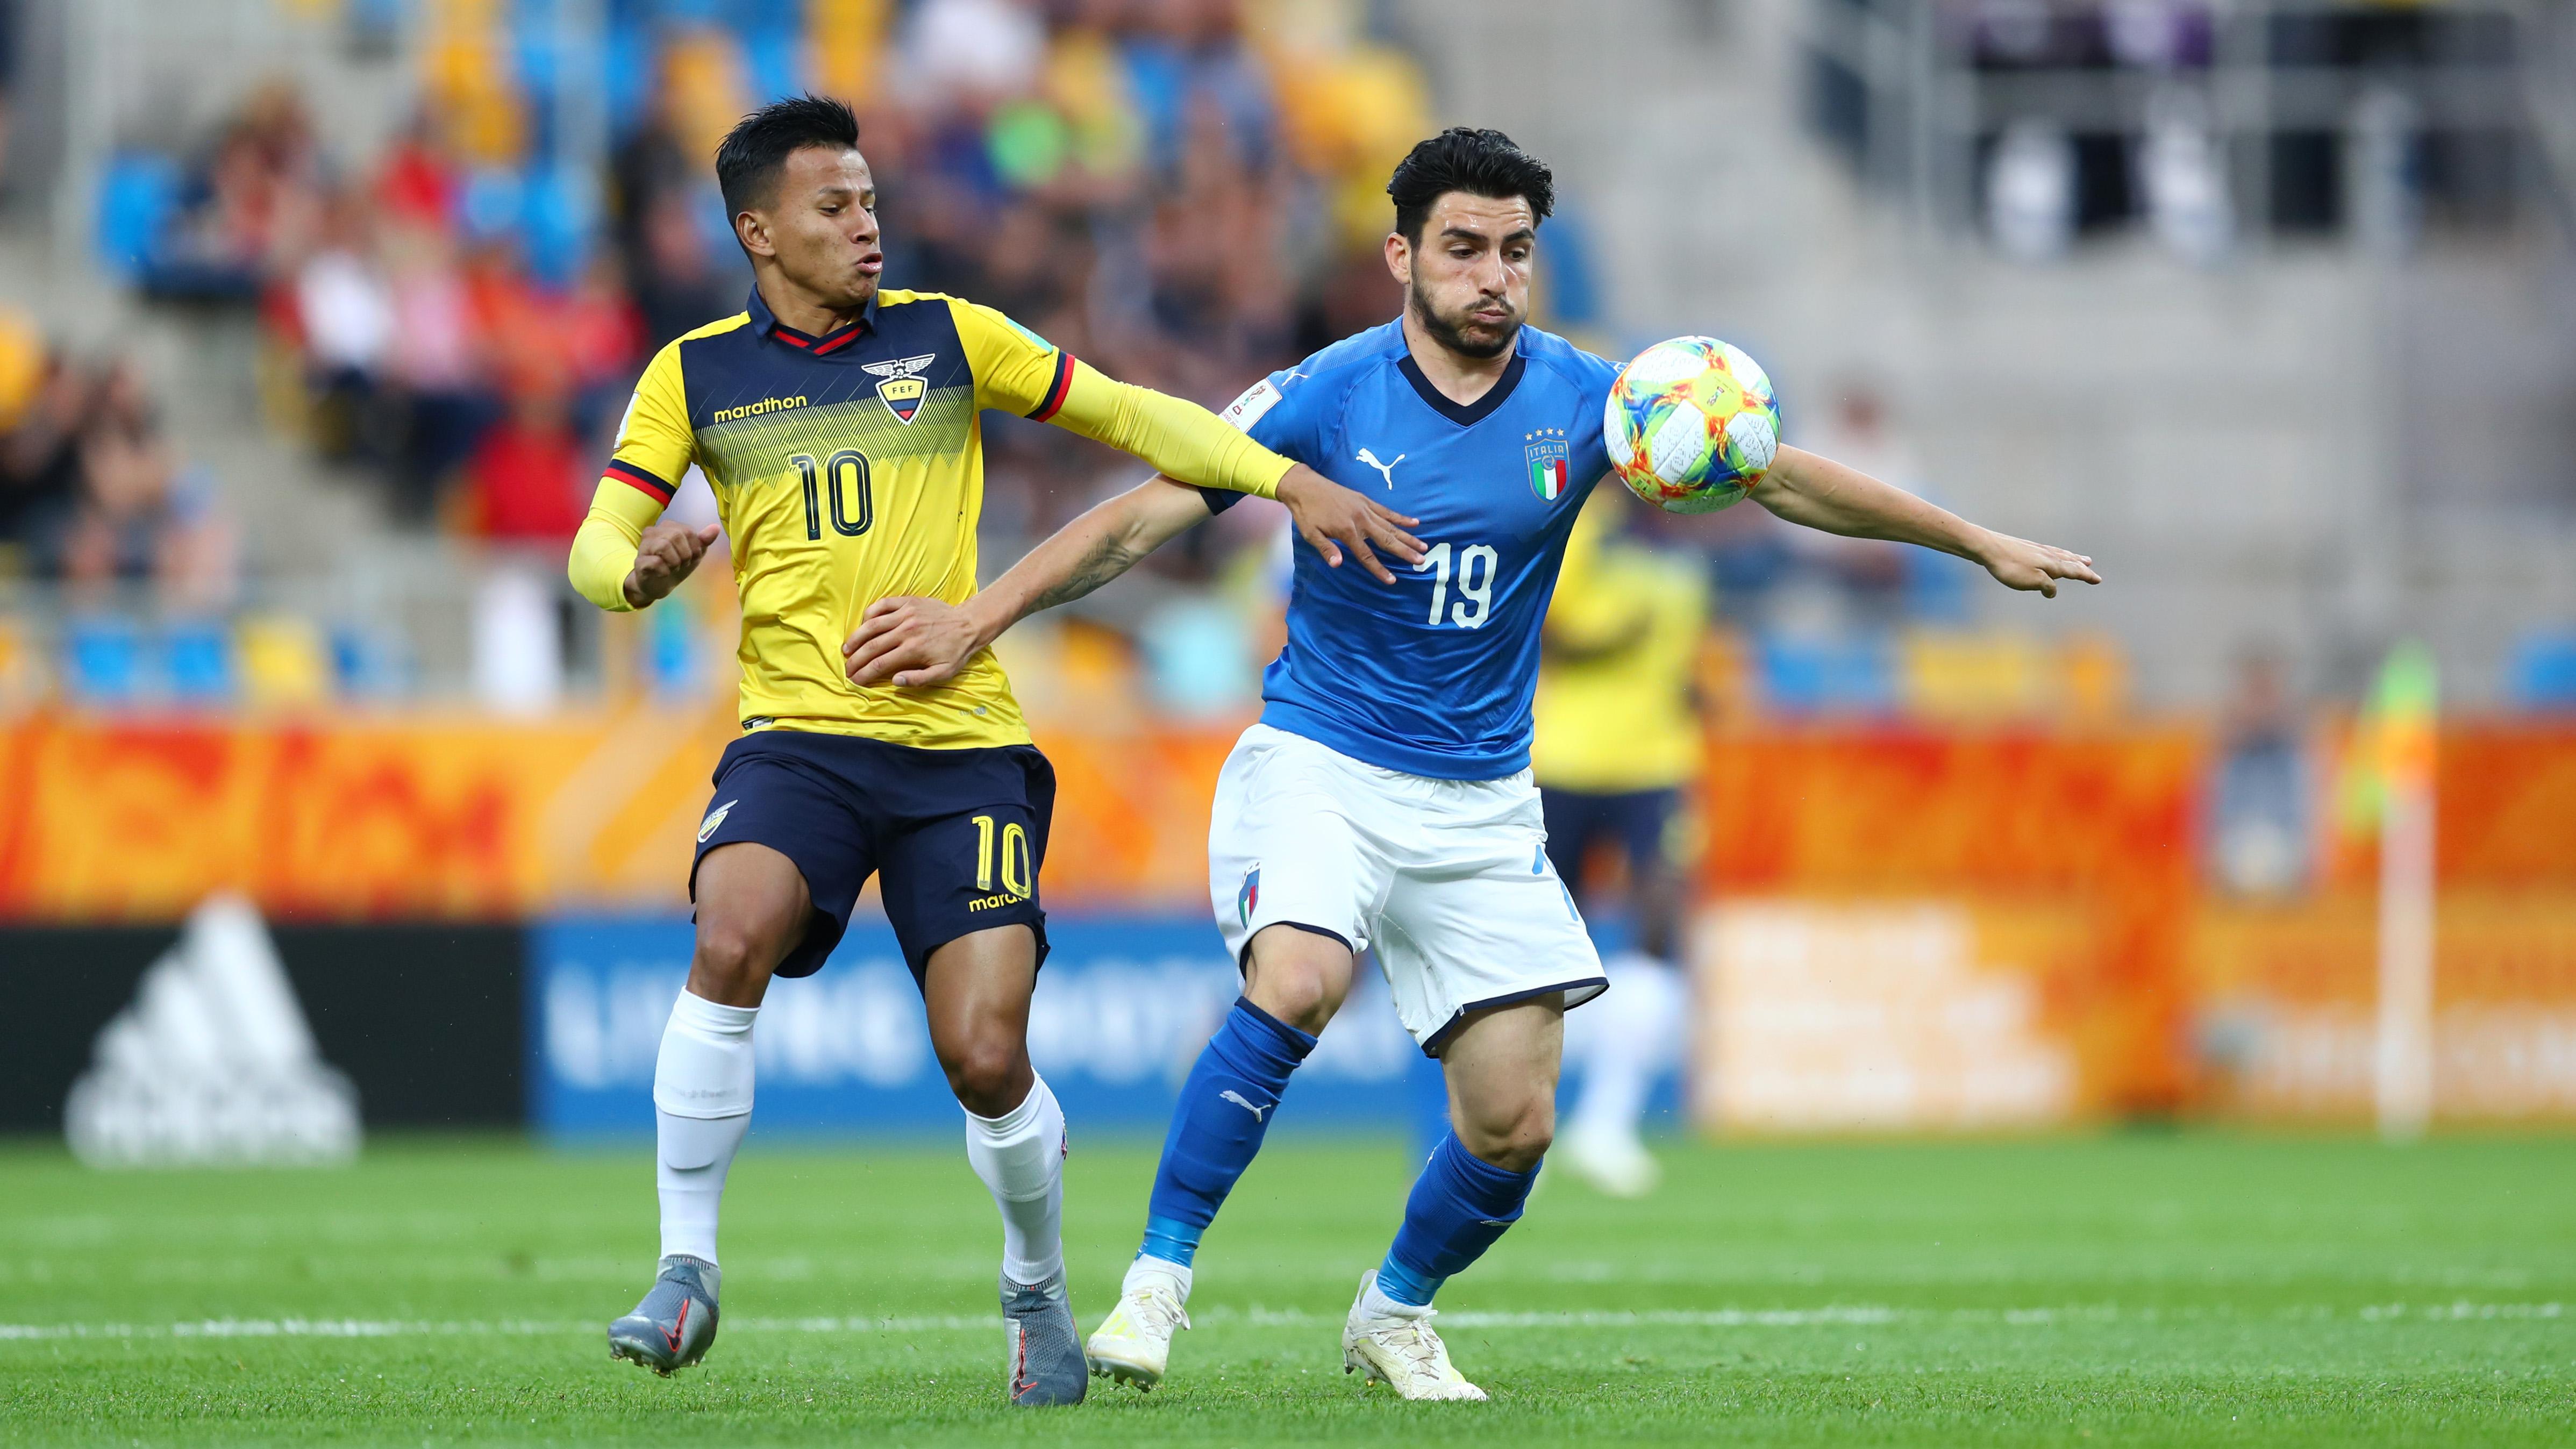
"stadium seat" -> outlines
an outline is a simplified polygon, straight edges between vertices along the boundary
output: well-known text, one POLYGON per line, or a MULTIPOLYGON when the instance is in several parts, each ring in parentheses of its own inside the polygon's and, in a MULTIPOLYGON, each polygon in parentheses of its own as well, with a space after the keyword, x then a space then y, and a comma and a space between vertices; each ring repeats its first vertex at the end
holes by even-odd
POLYGON ((71 620, 65 625, 62 649, 62 672, 65 691, 76 703, 111 706, 135 703, 145 695, 150 683, 151 667, 144 641, 134 623, 122 618, 100 616, 71 620))
POLYGON ((223 621, 187 621, 173 626, 162 640, 163 670, 172 699, 187 705, 219 705, 231 702, 236 690, 236 669, 231 635, 223 621))
POLYGON ((1758 643, 1763 699, 1768 708, 1785 714, 1892 713, 1898 697, 1888 641, 1876 635, 1821 638, 1789 636, 1774 633, 1764 635, 1758 643))
POLYGON ((2514 708, 2537 712, 2576 712, 2576 630, 2541 630, 2525 635, 2519 642, 2510 661, 2507 696, 2514 708))
POLYGON ((2027 635, 1920 629, 1907 635, 1900 649, 1904 702, 1907 712, 1918 717, 1954 721, 1990 720, 2029 715, 2041 706, 2050 664, 2038 642, 2027 635))
POLYGON ((115 276, 130 282, 142 279, 177 207, 183 184, 182 169, 173 158, 148 152, 121 152, 109 160, 99 181, 95 241, 101 264, 115 276))
POLYGON ((242 620, 237 631, 236 646, 241 694, 253 706, 291 706, 322 702, 331 694, 334 671, 329 645, 319 628, 307 619, 290 614, 256 615, 242 620))

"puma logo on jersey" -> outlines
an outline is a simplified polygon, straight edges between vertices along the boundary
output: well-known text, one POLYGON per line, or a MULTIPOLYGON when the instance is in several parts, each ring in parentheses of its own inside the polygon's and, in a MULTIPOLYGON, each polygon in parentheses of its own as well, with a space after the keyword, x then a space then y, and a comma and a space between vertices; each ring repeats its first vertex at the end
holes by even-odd
POLYGON ((1408 455, 1400 454, 1392 461, 1380 462, 1371 449, 1363 447, 1355 455, 1356 459, 1379 471, 1384 479, 1387 487, 1391 492, 1393 486, 1392 469, 1405 460, 1408 455))
POLYGON ((1220 1099, 1233 1103, 1253 1114, 1257 1122, 1262 1121, 1270 1108, 1256 1105, 1232 1089, 1227 1089, 1220 1092, 1220 1099))
POLYGON ((913 356, 896 361, 862 364, 862 370, 880 379, 876 391, 889 409, 900 421, 908 425, 913 421, 926 397, 927 381, 917 375, 935 361, 936 353, 913 356))

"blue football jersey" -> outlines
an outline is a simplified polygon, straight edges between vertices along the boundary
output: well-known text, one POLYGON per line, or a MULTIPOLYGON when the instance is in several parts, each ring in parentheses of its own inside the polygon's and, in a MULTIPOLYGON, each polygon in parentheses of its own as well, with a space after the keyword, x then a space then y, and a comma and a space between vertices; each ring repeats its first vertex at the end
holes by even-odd
MULTIPOLYGON (((1618 367, 1536 327, 1524 327, 1505 375, 1478 401, 1462 407, 1436 391, 1409 355, 1400 323, 1392 322, 1345 340, 1252 387, 1226 413, 1263 445, 1414 519, 1429 556, 1412 570, 1386 559, 1399 581, 1383 586, 1351 559, 1335 569, 1297 538, 1285 648, 1264 674, 1262 721, 1382 768, 1445 779, 1497 779, 1527 768, 1542 625, 1575 517, 1607 465, 1602 411, 1618 367)), ((1228 507, 1240 494, 1210 493, 1211 508, 1228 507)))

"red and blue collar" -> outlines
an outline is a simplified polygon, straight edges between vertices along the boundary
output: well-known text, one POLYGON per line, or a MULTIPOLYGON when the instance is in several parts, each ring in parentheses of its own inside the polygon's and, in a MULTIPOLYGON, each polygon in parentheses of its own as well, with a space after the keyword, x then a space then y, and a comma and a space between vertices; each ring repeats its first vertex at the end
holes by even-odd
POLYGON ((875 329, 879 299, 873 293, 857 321, 819 337, 801 331, 779 321, 754 285, 746 306, 752 329, 758 333, 815 356, 827 355, 838 351, 875 329))

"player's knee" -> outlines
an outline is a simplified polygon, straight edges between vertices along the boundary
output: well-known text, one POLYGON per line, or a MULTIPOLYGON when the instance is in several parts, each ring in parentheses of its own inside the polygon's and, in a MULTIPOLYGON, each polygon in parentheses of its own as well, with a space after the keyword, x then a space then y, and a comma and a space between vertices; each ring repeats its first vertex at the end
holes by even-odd
POLYGON ((962 1106, 979 1116, 998 1117, 1013 1109, 1025 1092, 1030 1074, 1023 1043, 1001 1032, 971 1034, 966 1040, 947 1045, 940 1050, 941 1064, 953 1093, 962 1106))
POLYGON ((1458 1131, 1464 1146, 1477 1158, 1510 1172, 1526 1172, 1536 1168, 1552 1144, 1554 1128, 1553 1103, 1544 1097, 1534 1097, 1498 1111, 1470 1116, 1461 1121, 1458 1131))
POLYGON ((1245 991, 1248 1000, 1275 1018, 1309 1034, 1319 1034, 1337 1012, 1349 990, 1352 968, 1348 950, 1335 939, 1287 927, 1271 927, 1254 940, 1245 991))
POLYGON ((737 922, 704 916, 699 923, 689 979, 689 990, 705 999, 737 1005, 747 993, 755 1004, 758 990, 776 964, 776 945, 737 922))

